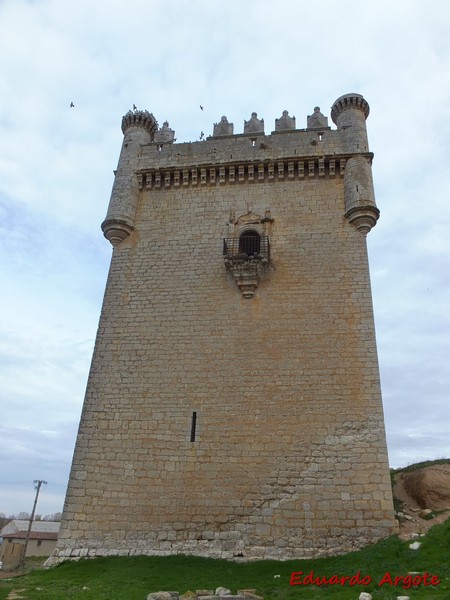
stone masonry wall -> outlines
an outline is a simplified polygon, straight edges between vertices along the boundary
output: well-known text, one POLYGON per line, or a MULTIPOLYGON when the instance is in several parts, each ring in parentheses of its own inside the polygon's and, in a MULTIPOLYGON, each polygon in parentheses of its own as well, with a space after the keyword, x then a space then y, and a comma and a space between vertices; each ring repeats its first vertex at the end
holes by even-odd
POLYGON ((295 558, 335 554, 362 546, 392 533, 394 525, 378 370, 365 236, 345 218, 343 173, 329 171, 329 158, 339 160, 339 131, 328 131, 332 143, 318 153, 312 174, 303 175, 298 155, 312 161, 316 132, 285 133, 286 147, 281 133, 263 137, 268 148, 256 147, 256 152, 269 152, 261 179, 249 180, 252 147, 244 136, 165 146, 161 152, 152 144, 142 147, 139 168, 141 188, 133 232, 114 249, 55 559, 83 555, 187 553, 224 558, 295 558), (221 241, 230 234, 230 215, 263 214, 270 209, 270 266, 251 299, 244 298, 224 265, 221 241), (296 161, 292 177, 280 177, 277 166, 272 180, 267 160, 289 160, 296 161), (245 164, 243 181, 230 182, 230 165, 245 164), (193 185, 191 171, 208 164, 207 180, 193 185), (157 170, 170 173, 165 185, 155 187, 157 170), (319 172, 320 156, 328 157, 324 174, 319 172), (226 164, 225 181, 219 179, 220 164, 226 164), (192 438, 192 416, 196 412, 195 442, 192 438), (183 186, 183 168, 191 170, 183 186), (212 163, 217 174, 211 179, 212 163))

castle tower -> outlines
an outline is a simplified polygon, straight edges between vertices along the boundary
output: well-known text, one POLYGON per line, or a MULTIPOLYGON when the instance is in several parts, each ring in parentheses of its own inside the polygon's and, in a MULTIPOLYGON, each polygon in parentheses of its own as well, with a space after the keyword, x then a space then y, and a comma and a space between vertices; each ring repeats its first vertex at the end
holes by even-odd
POLYGON ((369 106, 361 95, 349 94, 336 100, 330 113, 338 129, 332 130, 318 106, 308 118, 306 129, 296 129, 296 119, 284 111, 271 135, 264 132, 264 121, 254 112, 239 135, 224 115, 204 142, 176 143, 168 122, 159 130, 152 115, 138 111, 125 115, 122 126, 125 137, 107 217, 101 227, 114 248, 65 504, 61 531, 53 562, 76 556, 185 553, 226 558, 298 558, 346 552, 387 536, 395 530, 383 419, 365 236, 377 221, 366 127, 369 106))

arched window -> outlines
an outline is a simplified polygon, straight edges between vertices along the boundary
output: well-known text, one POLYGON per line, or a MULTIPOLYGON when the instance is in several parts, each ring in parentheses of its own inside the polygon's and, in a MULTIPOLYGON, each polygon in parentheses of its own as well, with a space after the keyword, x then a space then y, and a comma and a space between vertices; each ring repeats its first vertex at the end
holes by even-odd
POLYGON ((246 230, 239 236, 239 252, 243 254, 247 254, 249 256, 260 253, 261 240, 260 235, 256 230, 246 230))

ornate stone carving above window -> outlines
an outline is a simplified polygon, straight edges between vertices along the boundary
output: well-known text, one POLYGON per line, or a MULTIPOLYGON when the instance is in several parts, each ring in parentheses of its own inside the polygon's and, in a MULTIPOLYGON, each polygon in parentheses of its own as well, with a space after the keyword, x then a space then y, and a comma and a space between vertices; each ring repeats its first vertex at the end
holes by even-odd
POLYGON ((236 219, 234 210, 230 210, 230 236, 223 240, 223 251, 225 268, 231 273, 244 298, 252 298, 262 277, 266 274, 270 264, 270 230, 273 220, 269 208, 263 217, 253 212, 249 205, 247 213, 236 219))

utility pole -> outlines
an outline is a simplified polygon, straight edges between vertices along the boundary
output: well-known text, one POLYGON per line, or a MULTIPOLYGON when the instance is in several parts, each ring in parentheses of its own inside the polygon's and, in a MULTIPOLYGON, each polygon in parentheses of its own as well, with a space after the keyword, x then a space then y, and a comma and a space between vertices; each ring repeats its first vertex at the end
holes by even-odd
POLYGON ((42 485, 47 485, 47 481, 41 480, 34 480, 33 482, 36 493, 32 511, 30 518, 28 529, 26 537, 23 551, 21 561, 19 566, 21 567, 24 566, 26 553, 31 531, 37 503, 40 491, 42 485))

